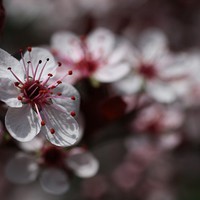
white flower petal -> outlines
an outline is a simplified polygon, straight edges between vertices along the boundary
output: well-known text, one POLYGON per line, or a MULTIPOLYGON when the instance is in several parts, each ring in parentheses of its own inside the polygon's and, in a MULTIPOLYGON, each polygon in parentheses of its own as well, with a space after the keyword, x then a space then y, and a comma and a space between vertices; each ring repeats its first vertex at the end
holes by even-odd
POLYGON ((119 42, 119 43, 111 55, 110 55, 108 59, 109 64, 116 64, 124 60, 125 62, 125 60, 129 60, 130 51, 132 51, 132 49, 129 44, 128 41, 123 41, 119 42))
POLYGON ((66 83, 63 83, 54 89, 54 93, 62 93, 62 94, 61 98, 56 98, 53 101, 57 104, 63 106, 69 113, 73 111, 77 113, 79 112, 80 100, 80 95, 76 88, 71 85, 70 85, 66 83), (71 97, 75 97, 75 100, 72 100, 71 97), (65 99, 65 97, 70 97, 67 99, 65 99), (63 96, 64 98, 63 100, 62 98, 63 96))
POLYGON ((79 130, 79 126, 75 119, 69 114, 61 111, 51 106, 46 107, 48 108, 44 108, 41 114, 45 113, 43 114, 47 117, 45 119, 49 121, 46 121, 46 124, 43 128, 42 126, 42 131, 50 142, 55 145, 60 146, 70 146, 76 143, 78 139, 80 136, 79 130), (50 131, 50 130, 48 130, 52 128, 56 131, 55 132, 53 135, 50 131))
POLYGON ((143 82, 143 78, 139 76, 132 74, 129 75, 122 79, 118 81, 113 83, 113 88, 120 94, 125 95, 129 95, 134 94, 139 91, 142 87, 143 82))
POLYGON ((106 83, 113 82, 119 80, 125 76, 126 75, 127 75, 130 70, 130 64, 126 62, 124 62, 114 65, 109 65, 100 67, 93 75, 95 79, 101 82, 108 82, 106 83))
POLYGON ((182 97, 186 95, 186 97, 191 90, 191 86, 189 82, 190 81, 184 80, 179 80, 181 81, 177 81, 173 82, 170 84, 173 89, 176 93, 178 97, 182 97))
POLYGON ((82 178, 88 178, 94 176, 98 171, 99 167, 99 163, 97 159, 89 152, 80 148, 73 148, 69 153, 67 158, 66 163, 71 170, 73 170, 76 175, 82 178))
POLYGON ((40 178, 40 183, 43 189, 47 192, 51 194, 59 195, 63 194, 67 191, 68 191, 70 184, 69 186, 69 181, 67 175, 64 171, 57 169, 55 169, 51 168, 53 169, 48 169, 43 171, 40 178))
MULTIPOLYGON (((195 70, 195 66, 196 67, 200 65, 200 58, 199 60, 187 55, 188 54, 183 53, 179 55, 173 55, 175 56, 168 57, 168 63, 166 60, 166 63, 161 67, 163 68, 159 71, 159 75, 164 78, 166 79, 173 80, 180 80, 180 78, 185 78, 190 75, 192 74, 193 70, 195 70)), ((195 73, 197 72, 196 70, 195 73)), ((166 56, 167 58, 167 55, 166 56)))
POLYGON ((200 78, 199 74, 200 72, 200 66, 199 68, 200 64, 200 53, 199 51, 195 51, 195 52, 188 53, 188 52, 184 54, 180 54, 182 55, 182 62, 180 64, 184 65, 184 68, 188 68, 190 74, 192 74, 193 81, 194 79, 199 82, 200 78))
POLYGON ((41 126, 37 115, 35 111, 28 105, 25 105, 20 108, 9 108, 6 114, 5 119, 5 124, 8 131, 11 135, 13 137, 17 140, 21 142, 26 142, 31 140, 39 133, 41 126))
POLYGON ((171 150, 178 146, 181 142, 181 138, 182 139, 179 133, 175 132, 176 133, 170 133, 172 132, 165 134, 164 134, 159 137, 158 144, 161 149, 166 150, 171 150))
POLYGON ((79 125, 79 134, 80 134, 78 138, 78 139, 75 144, 78 144, 81 140, 83 136, 85 128, 85 124, 84 117, 80 112, 78 116, 76 119, 79 125))
POLYGON ((23 142, 18 143, 19 147, 23 150, 27 152, 35 152, 42 149, 42 148, 44 144, 44 139, 41 137, 36 136, 36 137, 32 139, 32 140, 28 142, 25 142, 21 143, 23 142))
POLYGON ((3 78, 7 78, 13 81, 17 81, 16 79, 8 69, 8 67, 11 67, 16 76, 20 79, 23 80, 24 76, 24 72, 22 66, 21 67, 20 62, 4 50, 0 49, 0 77, 3 78))
POLYGON ((71 59, 73 60, 71 61, 79 61, 83 55, 83 52, 81 46, 81 42, 79 38, 80 37, 78 37, 72 33, 68 32, 56 32, 51 39, 51 45, 54 50, 58 53, 58 56, 64 59, 66 58, 71 59))
MULTIPOLYGON (((64 82, 72 85, 73 85, 82 77, 81 74, 81 72, 80 71, 75 69, 76 70, 73 70, 73 75, 69 76, 67 76, 64 78, 62 80, 63 84, 64 82)), ((73 69, 73 67, 69 65, 62 65, 64 66, 60 67, 57 68, 55 76, 52 77, 52 80, 55 81, 59 80, 62 76, 63 77, 64 74, 66 74, 66 72, 71 70, 72 69, 73 69)))
POLYGON ((108 56, 112 51, 114 47, 116 41, 115 36, 112 32, 104 28, 98 28, 92 33, 91 33, 87 39, 87 43, 89 50, 92 54, 95 59, 102 58, 104 58, 108 56))
POLYGON ((10 79, 6 78, 1 78, 0 81, 0 97, 1 101, 5 102, 8 106, 13 107, 21 107, 22 105, 21 100, 20 102, 17 98, 20 92, 19 91, 14 85, 14 84, 10 79))
MULTIPOLYGON (((36 74, 36 80, 39 76, 41 71, 42 71, 44 64, 45 66, 45 67, 42 74, 41 78, 42 80, 47 77, 49 73, 55 74, 55 70, 57 66, 57 63, 56 63, 54 58, 52 54, 46 49, 40 48, 34 47, 36 48, 32 48, 32 52, 31 50, 30 55, 29 57, 29 52, 27 51, 24 55, 25 62, 31 61, 33 69, 35 70, 40 60, 43 62, 40 64, 36 74), (49 61, 46 60, 49 59, 49 61), (45 64, 46 62, 46 66, 45 64)), ((30 76, 33 77, 32 71, 33 70, 29 69, 30 76)), ((19 62, 23 63, 22 60, 19 62)), ((30 65, 31 67, 31 64, 30 65)))
POLYGON ((9 180, 14 183, 26 184, 31 182, 35 180, 37 177, 39 171, 39 167, 35 159, 32 157, 28 155, 20 153, 19 153, 9 161, 6 166, 5 173, 5 174, 8 179, 9 180))
POLYGON ((176 100, 177 96, 176 92, 172 86, 164 82, 157 81, 148 82, 146 89, 148 94, 148 95, 155 99, 157 101, 163 103, 170 103, 176 100))
POLYGON ((151 62, 165 55, 167 47, 167 39, 163 32, 159 31, 161 30, 154 29, 150 29, 146 31, 140 36, 139 45, 139 49, 140 49, 143 56, 143 58, 146 62, 150 61, 151 62))

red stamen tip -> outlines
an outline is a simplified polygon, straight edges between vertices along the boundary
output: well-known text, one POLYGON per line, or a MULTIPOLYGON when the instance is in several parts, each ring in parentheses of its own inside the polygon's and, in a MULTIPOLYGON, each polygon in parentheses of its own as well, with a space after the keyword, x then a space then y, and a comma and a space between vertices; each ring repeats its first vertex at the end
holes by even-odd
POLYGON ((72 96, 71 98, 72 100, 76 100, 75 96, 72 96))
POLYGON ((61 84, 63 82, 61 81, 57 81, 57 84, 61 84))
POLYGON ((60 92, 58 92, 57 95, 60 96, 63 94, 60 92))
POLYGON ((11 70, 11 67, 6 68, 9 70, 11 70))
POLYGON ((42 126, 45 126, 46 122, 45 124, 45 121, 42 120, 41 123, 42 126))
POLYGON ((51 86, 51 89, 55 89, 57 87, 55 86, 51 86))
POLYGON ((32 47, 27 47, 27 49, 30 53, 32 51, 32 47))
POLYGON ((68 75, 72 75, 73 73, 71 69, 69 72, 68 70, 68 75))
POLYGON ((19 98, 17 99, 21 101, 23 98, 20 96, 16 97, 19 98))
POLYGON ((51 134, 54 134, 55 132, 55 131, 52 127, 50 130, 51 134))
POLYGON ((19 49, 19 52, 22 53, 23 51, 23 49, 19 49))
POLYGON ((59 68, 62 64, 61 62, 58 62, 58 63, 59 68))
POLYGON ((70 116, 74 116, 72 117, 76 116, 76 114, 73 110, 70 114, 72 115, 70 116))
POLYGON ((47 75, 50 77, 54 76, 50 73, 47 75))

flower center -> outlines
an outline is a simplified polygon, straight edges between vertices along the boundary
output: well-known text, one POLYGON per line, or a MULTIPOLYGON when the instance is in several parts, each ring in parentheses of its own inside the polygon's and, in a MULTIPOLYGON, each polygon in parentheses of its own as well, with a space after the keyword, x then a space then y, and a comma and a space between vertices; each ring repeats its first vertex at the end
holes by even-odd
POLYGON ((45 148, 42 154, 43 159, 45 164, 49 165, 50 166, 61 166, 63 164, 65 156, 65 153, 60 149, 56 147, 52 146, 45 148))
POLYGON ((98 66, 97 62, 93 60, 91 59, 93 58, 85 58, 81 59, 78 63, 77 61, 76 66, 75 68, 81 72, 83 76, 88 76, 95 72, 98 66))
POLYGON ((23 94, 24 98, 26 98, 28 102, 33 101, 36 103, 40 103, 38 102, 37 101, 37 100, 44 96, 44 94, 44 93, 48 94, 48 95, 45 95, 47 97, 48 96, 49 96, 49 92, 50 91, 37 80, 31 80, 26 82, 25 82, 23 86, 22 87, 21 91, 23 94))
POLYGON ((154 65, 148 64, 141 64, 139 68, 138 72, 146 78, 148 79, 152 79, 156 77, 155 76, 157 75, 157 72, 154 65))
MULTIPOLYGON (((39 60, 36 66, 33 66, 31 54, 32 49, 30 46, 28 49, 29 57, 30 61, 26 62, 21 51, 21 55, 23 64, 25 78, 23 80, 19 78, 15 72, 13 71, 11 67, 8 67, 8 69, 12 74, 15 78, 17 82, 14 82, 14 84, 18 89, 20 91, 20 95, 16 98, 24 104, 30 104, 32 108, 37 114, 42 126, 48 125, 46 123, 47 120, 49 124, 50 123, 47 115, 45 109, 46 111, 46 106, 50 105, 61 112, 66 112, 66 111, 55 104, 54 105, 52 99, 63 99, 67 101, 70 99, 74 101, 77 99, 73 96, 65 97, 63 97, 61 92, 55 92, 55 88, 62 83, 62 81, 66 76, 71 75, 72 75, 72 71, 70 70, 57 80, 51 83, 49 83, 49 81, 53 75, 52 73, 43 74, 45 73, 45 69, 47 66, 50 59, 46 57, 46 60, 39 60), (41 115, 40 111, 43 111, 43 115, 41 115)), ((47 126, 52 135, 55 133, 55 129, 52 126, 47 126)), ((71 116, 75 116, 77 114, 73 111, 69 111, 71 115, 71 116)), ((58 63, 57 67, 61 67, 61 63, 58 63)))

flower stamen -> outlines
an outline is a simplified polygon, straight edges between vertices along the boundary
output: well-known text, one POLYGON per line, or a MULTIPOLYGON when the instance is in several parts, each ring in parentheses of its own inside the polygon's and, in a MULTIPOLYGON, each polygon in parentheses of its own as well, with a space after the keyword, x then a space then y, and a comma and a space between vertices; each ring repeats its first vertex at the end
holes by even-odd
POLYGON ((23 85, 23 82, 18 78, 14 72, 13 72, 11 67, 6 68, 9 70, 18 81, 19 82, 23 85))

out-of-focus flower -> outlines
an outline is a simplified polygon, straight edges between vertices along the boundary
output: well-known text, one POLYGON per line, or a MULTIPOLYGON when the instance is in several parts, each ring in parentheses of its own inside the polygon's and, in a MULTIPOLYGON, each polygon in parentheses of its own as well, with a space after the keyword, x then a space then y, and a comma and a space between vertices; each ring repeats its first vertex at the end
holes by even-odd
POLYGON ((149 137, 142 135, 138 135, 140 136, 135 136, 126 138, 125 141, 125 146, 127 150, 127 154, 125 160, 132 163, 136 163, 133 165, 139 165, 140 170, 142 170, 148 166, 149 166, 149 164, 153 162, 160 156, 161 150, 157 145, 155 142, 151 141, 149 137))
POLYGON ((179 128, 180 129, 185 119, 184 113, 181 110, 174 106, 171 107, 158 104, 154 104, 150 106, 141 110, 133 121, 131 125, 131 128, 135 131, 139 132, 141 134, 147 134, 151 136, 157 136, 153 138, 155 139, 155 143, 160 150, 171 150, 178 146, 181 143, 182 139, 179 128))
POLYGON ((0 98, 3 101, 9 106, 5 119, 5 125, 12 137, 22 142, 30 141, 41 131, 52 144, 60 146, 69 146, 75 143, 79 137, 79 127, 74 117, 79 108, 79 94, 73 86, 66 84, 61 84, 64 77, 72 73, 70 72, 66 73, 61 77, 60 77, 54 82, 51 81, 51 77, 55 75, 56 68, 61 64, 55 62, 51 53, 44 49, 40 48, 33 48, 29 47, 27 52, 24 55, 20 54, 22 58, 20 62, 2 49, 0 51, 0 98))
POLYGON ((118 80, 124 76, 128 73, 130 69, 130 65, 126 59, 129 47, 126 41, 118 40, 112 32, 103 28, 98 28, 87 37, 83 38, 78 37, 72 33, 68 32, 59 32, 52 36, 52 48, 55 54, 64 66, 58 69, 58 75, 61 74, 68 69, 72 69, 74 74, 73 79, 70 81, 74 82, 82 78, 92 78, 100 82, 112 82, 118 80))
POLYGON ((117 172, 121 174, 121 179, 119 175, 113 178, 118 181, 116 182, 120 188, 126 191, 132 191, 133 189, 137 189, 133 194, 142 199, 151 199, 154 197, 159 199, 160 195, 162 197, 166 191, 166 196, 168 199, 168 191, 170 198, 172 194, 169 185, 173 176, 173 168, 171 164, 171 160, 168 153, 166 157, 165 150, 164 152, 162 147, 161 149, 159 144, 152 140, 148 137, 146 137, 139 135, 141 136, 134 136, 125 140, 125 146, 127 149, 127 153, 124 160, 121 165, 117 168, 117 172), (126 175, 123 177, 123 173, 126 175))
POLYGON ((189 108, 190 107, 198 106, 200 101, 200 76, 199 78, 200 70, 200 51, 198 50, 194 50, 196 51, 191 51, 184 54, 183 55, 183 59, 184 65, 186 65, 190 71, 190 75, 189 85, 189 89, 182 99, 183 105, 189 108))
MULTIPOLYGON (((137 136, 129 137, 125 139, 125 146, 127 150, 123 158, 117 167, 116 166, 111 175, 112 184, 116 185, 118 189, 119 189, 129 195, 133 191, 134 196, 139 194, 139 193, 143 194, 143 191, 151 192, 153 188, 150 188, 158 185, 162 185, 162 186, 171 180, 172 174, 171 165, 169 161, 168 157, 165 157, 165 153, 159 145, 149 137, 139 135, 137 136), (147 184, 152 184, 148 188, 147 184)), ((146 198, 146 194, 141 197, 146 198)))
POLYGON ((120 188, 124 191, 129 191, 135 187, 139 180, 141 173, 141 169, 136 165, 134 165, 130 162, 122 162, 114 171, 112 175, 113 180, 116 184, 120 188))
POLYGON ((133 73, 129 73, 129 75, 123 79, 113 84, 114 88, 119 92, 123 94, 133 94, 144 90, 148 95, 154 99, 159 102, 169 103, 174 101, 184 93, 186 92, 187 88, 187 79, 188 73, 187 68, 182 61, 182 56, 172 56, 168 50, 167 45, 167 40, 164 34, 160 31, 152 29, 145 32, 141 35, 137 44, 137 49, 133 48, 129 54, 133 69, 132 68, 133 73))
POLYGON ((180 109, 176 108, 175 106, 173 107, 169 107, 163 106, 159 104, 154 104, 150 106, 141 110, 136 117, 133 122, 133 128, 139 132, 156 134, 160 134, 176 130, 182 125, 184 118, 184 116, 180 109))
MULTIPOLYGON (((96 158, 88 151, 80 147, 68 151, 54 146, 46 146, 43 143, 43 147, 34 151, 38 154, 35 156, 29 153, 17 153, 14 157, 10 159, 6 166, 6 176, 11 182, 23 184, 33 182, 38 176, 39 172, 41 172, 41 176, 39 178, 42 187, 46 192, 59 195, 65 193, 69 189, 70 185, 70 175, 72 171, 77 177, 83 178, 89 178, 95 175, 99 168, 99 164, 96 158)), ((31 146, 31 142, 36 143, 33 141, 27 143, 31 146)))

